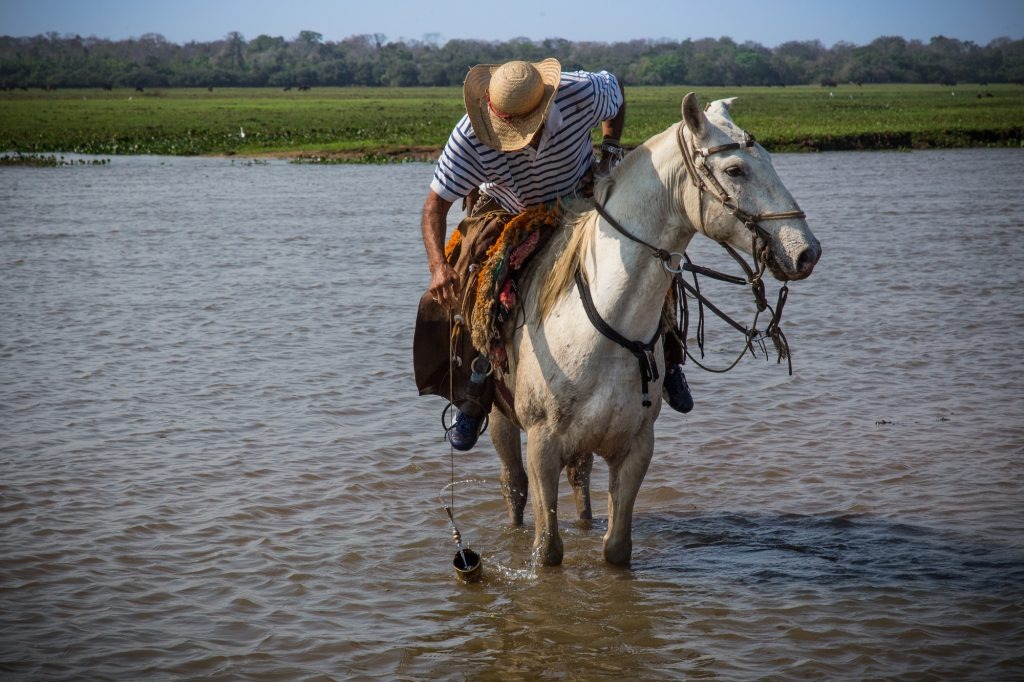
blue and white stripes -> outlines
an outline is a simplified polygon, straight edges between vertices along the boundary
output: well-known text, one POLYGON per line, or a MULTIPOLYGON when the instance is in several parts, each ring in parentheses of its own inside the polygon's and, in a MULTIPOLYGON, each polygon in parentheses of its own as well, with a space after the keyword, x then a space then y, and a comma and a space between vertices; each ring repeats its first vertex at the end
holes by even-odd
POLYGON ((455 202, 479 186, 483 192, 493 197, 507 210, 518 213, 527 207, 572 194, 591 165, 593 157, 591 130, 602 121, 613 118, 622 106, 622 96, 615 77, 604 71, 594 73, 580 72, 562 73, 559 88, 547 120, 538 151, 530 147, 514 152, 500 152, 482 143, 476 136, 468 117, 464 115, 453 131, 436 165, 430 188, 446 201, 455 202))

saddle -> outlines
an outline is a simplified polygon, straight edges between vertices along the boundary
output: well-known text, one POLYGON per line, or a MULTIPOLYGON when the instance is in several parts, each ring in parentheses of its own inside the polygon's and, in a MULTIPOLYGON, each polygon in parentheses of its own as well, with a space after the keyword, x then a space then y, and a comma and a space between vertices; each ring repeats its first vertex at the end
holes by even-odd
MULTIPOLYGON (((473 359, 479 354, 487 356, 493 367, 505 373, 509 368, 505 348, 507 327, 516 315, 523 292, 522 273, 533 255, 539 252, 561 223, 562 214, 558 205, 554 203, 532 207, 519 214, 498 210, 478 211, 460 223, 446 245, 446 257, 460 279, 460 303, 449 319, 449 311, 434 301, 427 291, 420 299, 415 328, 413 354, 415 380, 420 395, 431 394, 443 396, 455 404, 466 394, 473 359)), ((493 402, 496 382, 486 382, 481 400, 487 407, 493 402)), ((508 396, 502 403, 511 403, 508 396)))

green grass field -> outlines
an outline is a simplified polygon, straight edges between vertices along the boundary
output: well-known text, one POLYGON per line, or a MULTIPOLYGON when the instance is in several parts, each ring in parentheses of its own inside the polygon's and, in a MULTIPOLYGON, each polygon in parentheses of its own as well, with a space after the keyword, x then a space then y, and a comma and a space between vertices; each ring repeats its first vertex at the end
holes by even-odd
MULTIPOLYGON (((0 94, 0 152, 51 153, 204 155, 209 154, 338 156, 356 160, 375 161, 430 157, 441 147, 463 110, 460 88, 317 88, 305 92, 274 89, 207 89, 117 90, 8 91, 0 94)), ((924 85, 844 85, 833 89, 811 86, 781 88, 643 87, 627 88, 627 123, 624 144, 633 146, 678 120, 682 96, 691 88, 704 100, 738 96, 733 118, 772 151, 990 146, 1022 146, 1024 142, 1024 86, 962 84, 955 87, 924 85)))

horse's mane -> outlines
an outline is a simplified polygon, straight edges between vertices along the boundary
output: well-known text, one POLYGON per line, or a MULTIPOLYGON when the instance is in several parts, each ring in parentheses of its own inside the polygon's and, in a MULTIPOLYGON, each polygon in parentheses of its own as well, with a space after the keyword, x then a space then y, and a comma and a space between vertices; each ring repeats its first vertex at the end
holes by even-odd
POLYGON ((593 201, 582 199, 571 202, 567 207, 565 220, 563 226, 563 240, 550 272, 546 278, 539 296, 539 306, 540 320, 544 320, 558 302, 566 293, 574 281, 574 276, 583 255, 588 248, 594 231, 586 228, 596 219, 596 211, 593 207, 594 202, 604 205, 614 186, 616 177, 635 160, 636 155, 627 154, 623 161, 607 175, 599 177, 595 183, 593 201))
POLYGON ((563 225, 562 242, 550 272, 543 283, 539 298, 540 320, 544 320, 560 299, 564 296, 574 278, 574 274, 579 265, 582 254, 588 247, 592 230, 583 229, 597 213, 593 208, 587 209, 590 204, 581 200, 572 203, 563 225))

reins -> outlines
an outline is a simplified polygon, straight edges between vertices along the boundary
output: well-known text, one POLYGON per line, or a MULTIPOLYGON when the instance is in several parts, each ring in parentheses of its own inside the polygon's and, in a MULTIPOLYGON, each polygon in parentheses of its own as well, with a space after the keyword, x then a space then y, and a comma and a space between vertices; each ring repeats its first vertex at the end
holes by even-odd
MULTIPOLYGON (((778 355, 778 360, 787 359, 789 375, 792 375, 792 362, 787 340, 780 327, 782 312, 788 296, 788 284, 782 284, 774 310, 767 303, 762 276, 767 265, 770 248, 770 235, 759 223, 768 220, 803 219, 807 216, 799 207, 788 211, 751 214, 741 209, 712 171, 707 162, 708 157, 720 153, 754 147, 754 137, 747 132, 743 142, 731 142, 707 148, 687 144, 685 138, 686 126, 681 122, 677 128, 676 140, 687 168, 687 174, 698 190, 698 216, 701 232, 705 230, 703 206, 703 198, 706 193, 722 204, 725 209, 743 223, 752 235, 751 252, 754 256, 757 267, 756 273, 747 265, 746 260, 727 243, 718 242, 742 267, 748 278, 746 283, 750 285, 757 309, 751 328, 744 331, 747 339, 746 348, 754 354, 753 341, 764 336, 771 338, 778 355), (772 317, 762 335, 756 330, 757 318, 766 309, 771 309, 772 317), (715 187, 713 191, 708 183, 715 187)), ((675 277, 678 284, 695 295, 700 294, 680 277, 675 277)), ((716 371, 703 365, 690 354, 687 347, 687 356, 704 369, 716 371)), ((734 322, 709 305, 713 311, 735 327, 734 322)), ((708 305, 702 295, 697 295, 701 305, 708 305)), ((722 371, 730 370, 742 356, 742 351, 731 366, 722 371)), ((703 337, 699 336, 699 344, 703 358, 703 337)), ((686 341, 684 332, 682 341, 685 349, 686 341)), ((689 271, 694 272, 693 267, 683 267, 689 271)))
MULTIPOLYGON (((781 287, 774 309, 767 303, 763 278, 771 248, 770 234, 759 224, 763 221, 807 217, 800 208, 782 212, 749 213, 741 209, 708 166, 707 159, 710 155, 752 147, 755 139, 747 133, 744 142, 732 142, 708 148, 689 147, 684 138, 685 125, 681 123, 677 130, 677 141, 691 181, 698 190, 698 216, 701 232, 705 231, 703 204, 704 194, 708 194, 739 220, 751 233, 751 251, 754 256, 756 270, 731 246, 723 241, 718 242, 742 268, 747 277, 738 277, 693 264, 685 253, 672 252, 654 245, 632 233, 611 216, 601 204, 595 202, 596 213, 624 237, 649 249, 672 276, 676 302, 683 321, 681 329, 670 329, 671 333, 678 334, 687 356, 703 369, 714 372, 726 372, 735 367, 747 350, 755 355, 754 342, 759 342, 764 352, 764 337, 771 338, 778 354, 778 360, 787 359, 789 374, 792 374, 792 362, 787 340, 780 327, 783 308, 788 297, 788 284, 781 287), (702 359, 704 355, 704 307, 708 309, 745 336, 745 345, 735 360, 725 369, 715 369, 704 365, 691 354, 687 345, 689 318, 687 293, 698 301, 699 317, 697 339, 702 359), (747 327, 735 321, 700 292, 698 274, 734 285, 750 285, 757 309, 751 326, 747 327), (763 332, 757 331, 757 320, 765 309, 771 310, 771 319, 763 332), (693 276, 693 285, 683 279, 682 272, 690 272, 693 276), (671 262, 676 257, 680 258, 678 267, 672 267, 671 262)), ((650 406, 648 382, 660 378, 652 350, 662 332, 661 325, 649 342, 629 340, 609 325, 598 313, 581 270, 578 266, 574 276, 585 311, 592 324, 601 334, 632 353, 639 361, 644 407, 650 406)))

